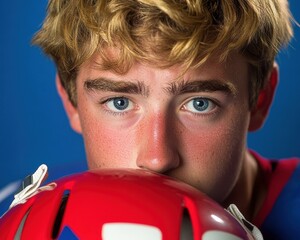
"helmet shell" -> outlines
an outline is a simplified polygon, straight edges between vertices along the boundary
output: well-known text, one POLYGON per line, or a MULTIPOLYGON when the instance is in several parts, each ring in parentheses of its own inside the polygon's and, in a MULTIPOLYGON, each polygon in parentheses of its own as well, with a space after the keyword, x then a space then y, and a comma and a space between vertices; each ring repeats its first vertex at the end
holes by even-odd
POLYGON ((208 197, 192 187, 168 177, 143 170, 115 169, 102 169, 75 174, 56 180, 54 190, 38 192, 24 203, 17 205, 9 210, 0 220, 0 231, 3 239, 13 239, 17 237, 21 239, 63 239, 65 232, 70 232, 77 239, 90 239, 113 240, 118 237, 109 236, 117 232, 121 235, 118 240, 127 239, 144 239, 163 240, 169 240, 190 239, 181 237, 186 227, 191 230, 194 240, 205 240, 212 239, 211 236, 230 236, 222 239, 250 239, 249 235, 233 216, 208 197), (140 234, 145 237, 133 237, 140 234), (128 238, 125 231, 129 232, 128 238))

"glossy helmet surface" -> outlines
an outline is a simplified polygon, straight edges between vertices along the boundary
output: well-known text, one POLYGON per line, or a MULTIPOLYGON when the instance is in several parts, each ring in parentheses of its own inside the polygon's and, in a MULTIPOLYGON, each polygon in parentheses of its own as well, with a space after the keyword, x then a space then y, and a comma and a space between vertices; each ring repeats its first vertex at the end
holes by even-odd
POLYGON ((55 181, 55 187, 51 190, 41 191, 29 198, 25 202, 12 207, 0 220, 0 233, 4 239, 91 239, 114 240, 177 240, 181 239, 192 240, 228 239, 232 240, 245 239, 253 239, 234 217, 216 203, 203 194, 191 187, 168 177, 141 170, 105 170, 89 171, 68 176, 55 181))

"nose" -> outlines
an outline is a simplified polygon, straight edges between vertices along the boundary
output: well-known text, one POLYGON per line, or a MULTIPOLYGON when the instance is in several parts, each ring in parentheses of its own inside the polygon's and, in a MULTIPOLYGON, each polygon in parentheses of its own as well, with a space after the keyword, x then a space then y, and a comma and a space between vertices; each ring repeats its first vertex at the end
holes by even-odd
POLYGON ((139 168, 147 169, 156 172, 160 173, 164 173, 173 169, 177 168, 180 164, 180 156, 177 150, 176 145, 176 133, 172 119, 162 116, 162 114, 157 114, 150 118, 144 120, 142 125, 140 129, 139 136, 140 146, 137 158, 137 163, 136 163, 139 168))

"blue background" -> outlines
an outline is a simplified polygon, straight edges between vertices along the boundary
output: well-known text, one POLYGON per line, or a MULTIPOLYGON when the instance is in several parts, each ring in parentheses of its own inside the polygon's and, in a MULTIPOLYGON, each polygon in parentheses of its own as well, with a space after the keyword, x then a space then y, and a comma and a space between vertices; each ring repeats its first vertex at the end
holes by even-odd
MULTIPOLYGON (((55 68, 52 62, 44 56, 42 52, 36 47, 31 46, 30 42, 33 35, 40 27, 44 17, 47 0, 29 1, 20 0, 10 1, 0 1, 0 27, 1 31, 0 44, 0 72, 1 76, 0 91, 0 188, 7 182, 21 178, 35 170, 41 163, 45 163, 51 168, 55 169, 59 166, 65 168, 72 162, 85 163, 85 156, 81 136, 72 131, 55 88, 55 68)), ((298 135, 300 131, 300 108, 299 103, 300 77, 298 76, 300 67, 299 59, 300 53, 300 27, 295 29, 295 36, 289 48, 284 50, 279 56, 278 60, 280 67, 280 83, 274 103, 268 119, 263 129, 249 135, 249 146, 267 157, 278 158, 294 156, 300 156, 300 141, 298 135)), ((300 2, 296 0, 291 0, 290 4, 294 16, 300 23, 300 2)))

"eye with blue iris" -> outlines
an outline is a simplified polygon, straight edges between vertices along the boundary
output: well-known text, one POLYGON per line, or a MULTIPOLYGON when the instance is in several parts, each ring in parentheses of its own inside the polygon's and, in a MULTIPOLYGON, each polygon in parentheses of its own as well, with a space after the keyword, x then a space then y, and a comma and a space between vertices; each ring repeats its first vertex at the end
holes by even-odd
POLYGON ((184 106, 184 109, 193 113, 207 113, 213 110, 216 106, 216 104, 211 100, 207 98, 199 97, 189 100, 184 106))
POLYGON ((111 98, 105 101, 104 103, 108 109, 108 110, 116 113, 125 112, 131 110, 133 108, 133 104, 128 98, 124 97, 114 97, 116 98, 111 98))

